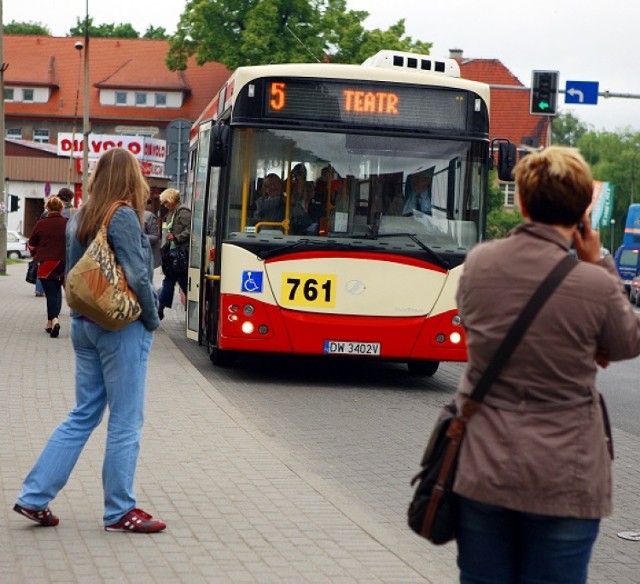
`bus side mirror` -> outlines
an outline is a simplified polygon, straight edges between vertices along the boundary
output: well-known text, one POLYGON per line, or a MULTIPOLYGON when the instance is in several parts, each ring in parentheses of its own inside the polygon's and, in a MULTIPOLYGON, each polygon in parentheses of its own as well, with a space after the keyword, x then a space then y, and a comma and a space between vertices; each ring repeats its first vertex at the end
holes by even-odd
POLYGON ((498 150, 498 161, 497 166, 499 180, 504 181, 513 181, 513 170, 517 161, 517 150, 515 145, 510 142, 500 142, 498 150))
POLYGON ((229 125, 218 123, 213 126, 212 132, 209 161, 210 166, 219 167, 226 166, 228 159, 229 135, 229 125))

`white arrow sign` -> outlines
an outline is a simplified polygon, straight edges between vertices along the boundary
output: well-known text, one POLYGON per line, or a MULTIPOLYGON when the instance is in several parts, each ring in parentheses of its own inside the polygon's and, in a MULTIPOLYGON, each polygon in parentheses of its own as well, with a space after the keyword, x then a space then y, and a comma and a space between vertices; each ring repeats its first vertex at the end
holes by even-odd
POLYGON ((579 103, 583 103, 584 101, 584 93, 580 90, 574 87, 573 87, 565 92, 573 97, 577 97, 579 103))

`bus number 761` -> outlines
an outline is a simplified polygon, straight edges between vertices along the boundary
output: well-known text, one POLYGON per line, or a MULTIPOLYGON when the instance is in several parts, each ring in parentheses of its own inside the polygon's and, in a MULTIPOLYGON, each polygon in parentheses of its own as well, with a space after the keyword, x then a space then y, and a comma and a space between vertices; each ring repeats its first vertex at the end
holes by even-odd
POLYGON ((285 273, 282 277, 282 295, 281 302, 283 305, 296 306, 312 306, 331 307, 335 306, 335 276, 323 274, 299 274, 285 273))

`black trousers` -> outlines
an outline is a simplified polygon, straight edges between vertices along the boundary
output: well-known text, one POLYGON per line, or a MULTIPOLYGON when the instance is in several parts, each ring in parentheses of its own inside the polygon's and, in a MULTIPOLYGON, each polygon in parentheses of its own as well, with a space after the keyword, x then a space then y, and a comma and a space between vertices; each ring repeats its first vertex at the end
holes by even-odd
POLYGON ((47 305, 47 319, 50 320, 58 318, 62 307, 62 280, 58 279, 40 279, 45 293, 47 305))

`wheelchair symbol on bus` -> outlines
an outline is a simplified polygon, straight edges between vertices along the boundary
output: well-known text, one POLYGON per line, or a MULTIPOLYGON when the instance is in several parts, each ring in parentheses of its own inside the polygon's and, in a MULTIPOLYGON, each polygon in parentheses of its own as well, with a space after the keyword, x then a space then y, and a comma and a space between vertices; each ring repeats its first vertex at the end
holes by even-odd
POLYGON ((242 274, 241 291, 249 293, 261 293, 263 290, 263 273, 259 271, 243 271, 242 274))

